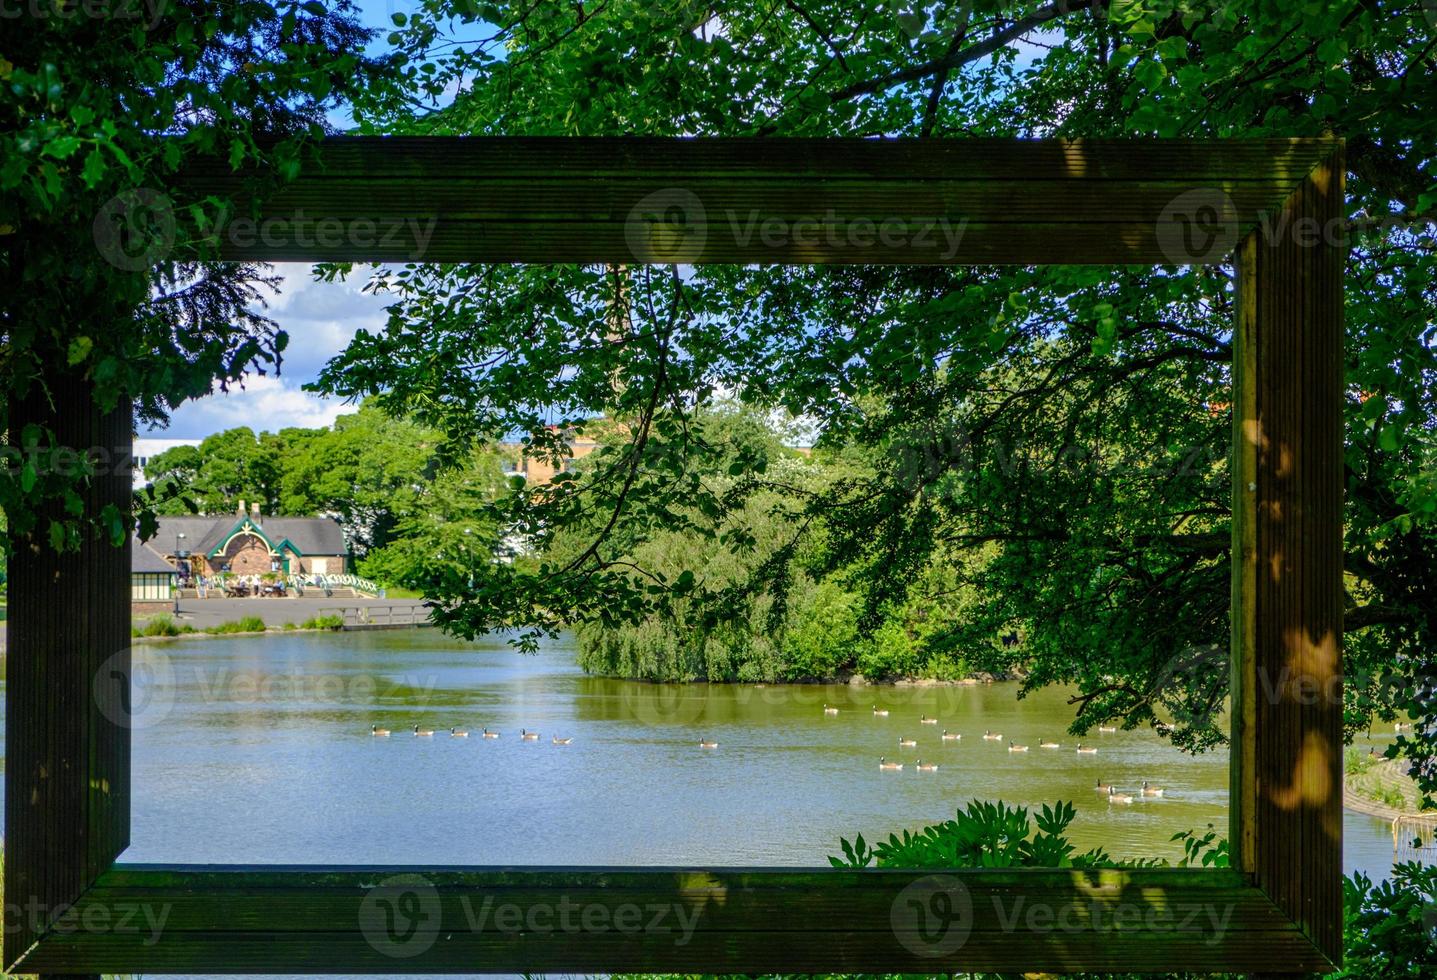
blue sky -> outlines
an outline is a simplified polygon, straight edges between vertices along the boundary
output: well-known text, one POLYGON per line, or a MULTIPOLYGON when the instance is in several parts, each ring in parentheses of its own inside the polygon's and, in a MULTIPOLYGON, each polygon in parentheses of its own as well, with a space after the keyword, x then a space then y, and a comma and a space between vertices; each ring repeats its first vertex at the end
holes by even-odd
MULTIPOLYGON (((339 400, 322 398, 302 390, 304 384, 314 380, 325 362, 339 352, 361 326, 376 330, 384 323, 383 298, 360 293, 368 271, 360 268, 348 283, 314 283, 308 264, 285 263, 274 268, 284 278, 280 294, 270 297, 268 313, 290 336, 280 374, 248 378, 243 388, 186 403, 174 412, 168 427, 141 434, 170 438, 196 439, 240 425, 271 432, 287 426, 317 427, 330 425, 336 416, 355 409, 339 400)), ((419 5, 408 0, 359 0, 363 23, 380 31, 371 49, 376 53, 387 49, 386 36, 392 28, 392 14, 413 12, 419 5)), ((333 116, 336 126, 348 125, 346 114, 333 116)))

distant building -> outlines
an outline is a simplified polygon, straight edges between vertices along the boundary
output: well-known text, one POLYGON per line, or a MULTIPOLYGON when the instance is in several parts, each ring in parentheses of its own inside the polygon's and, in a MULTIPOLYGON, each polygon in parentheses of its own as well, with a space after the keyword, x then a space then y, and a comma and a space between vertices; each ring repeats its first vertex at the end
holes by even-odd
POLYGON ((148 481, 144 474, 144 468, 153 457, 167 450, 180 446, 198 446, 202 441, 198 439, 179 439, 135 437, 132 444, 132 455, 133 467, 132 480, 135 490, 144 487, 148 481))
POLYGON ((275 573, 288 574, 341 574, 348 571, 349 555, 342 528, 330 517, 263 517, 256 503, 247 511, 243 500, 235 514, 211 516, 160 516, 158 533, 147 545, 176 567, 183 566, 186 579, 196 575, 212 576, 224 572, 240 575, 275 573))
POLYGON ((132 537, 130 551, 131 573, 131 597, 132 611, 142 613, 164 612, 173 609, 177 570, 150 546, 132 537))
POLYGON ((541 485, 550 483, 556 474, 571 469, 575 461, 588 455, 597 449, 599 445, 594 439, 580 438, 566 440, 571 455, 556 468, 546 460, 530 458, 524 452, 525 446, 518 444, 505 444, 500 446, 502 470, 506 476, 522 475, 528 485, 541 485))

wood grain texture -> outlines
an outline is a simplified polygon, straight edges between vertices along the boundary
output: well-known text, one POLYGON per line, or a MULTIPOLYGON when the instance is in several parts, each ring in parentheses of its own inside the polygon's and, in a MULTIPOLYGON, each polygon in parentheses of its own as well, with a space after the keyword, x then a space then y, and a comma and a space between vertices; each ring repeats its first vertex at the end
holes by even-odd
MULTIPOLYGON (((5 963, 30 972, 614 972, 1171 971, 1321 972, 1341 956, 1341 248, 1304 242, 1290 220, 1341 218, 1342 168, 1338 143, 1299 140, 1228 143, 1051 141, 350 139, 325 140, 300 179, 260 205, 246 245, 228 224, 217 240, 222 258, 574 262, 1192 263, 1223 260, 1241 236, 1234 406, 1234 871, 999 871, 928 873, 712 869, 222 868, 111 866, 128 839, 129 731, 112 722, 127 711, 128 557, 94 543, 74 557, 21 549, 11 563, 5 963), (37 929, 11 914, 19 895, 51 911, 37 929), (827 233, 871 223, 872 242, 829 241, 827 233), (326 219, 343 225, 337 245, 316 240, 326 219), (964 222, 956 250, 934 225, 964 222), (798 220, 817 216, 810 238, 794 234, 798 220), (762 222, 771 218, 787 231, 766 241, 762 222), (668 909, 668 926, 653 926, 653 909, 668 909)), ((102 415, 61 378, 57 425, 68 445, 129 447, 128 410, 102 415)), ((221 164, 188 172, 194 194, 227 193, 247 180, 221 164)), ((98 481, 86 509, 129 500, 128 471, 98 481)), ((15 423, 51 418, 39 403, 13 406, 15 423)))
POLYGON ((1263 213, 1277 209, 1334 144, 1325 140, 1195 141, 756 139, 436 137, 412 138, 334 137, 323 140, 297 180, 256 200, 249 190, 250 172, 233 173, 222 161, 194 164, 183 179, 192 200, 215 192, 241 201, 216 235, 216 255, 228 259, 481 262, 887 264, 1182 264, 1222 262, 1263 213))
MULTIPOLYGON (((4 962, 10 965, 38 939, 46 924, 108 867, 129 841, 129 731, 121 726, 123 688, 118 684, 95 685, 102 671, 127 671, 129 639, 129 551, 100 540, 86 540, 76 553, 56 554, 48 543, 48 520, 42 518, 34 540, 17 540, 8 564, 8 648, 6 685, 5 904, 4 962)), ((96 515, 109 503, 129 513, 132 422, 128 403, 103 413, 89 399, 89 383, 71 376, 49 380, 51 401, 39 394, 10 403, 11 434, 33 423, 53 429, 59 445, 75 452, 54 465, 73 466, 94 449, 99 472, 83 495, 84 514, 96 515)))
POLYGON ((1342 763, 1343 271, 1346 248, 1332 232, 1343 216, 1343 165, 1340 151, 1319 165, 1288 202, 1266 233, 1255 233, 1240 247, 1239 345, 1248 345, 1237 357, 1235 500, 1234 629, 1235 839, 1240 845, 1238 862, 1335 964, 1342 956, 1341 836, 1342 763))
POLYGON ((878 871, 713 869, 173 868, 121 865, 101 878, 24 965, 28 970, 66 970, 103 961, 109 969, 160 972, 385 972, 650 971, 745 972, 772 971, 1133 970, 1170 968, 1176 955, 1191 969, 1317 967, 1322 961, 1301 931, 1241 874, 1166 868, 1123 871, 878 871), (133 928, 85 928, 87 914, 95 922, 113 922, 128 912, 133 928))

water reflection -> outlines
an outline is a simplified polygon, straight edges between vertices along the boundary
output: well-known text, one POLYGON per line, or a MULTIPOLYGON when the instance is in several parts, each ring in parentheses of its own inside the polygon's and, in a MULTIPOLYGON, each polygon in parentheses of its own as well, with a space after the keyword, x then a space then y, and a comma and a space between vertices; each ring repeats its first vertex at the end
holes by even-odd
MULTIPOLYGON (((136 693, 132 861, 291 863, 619 864, 818 865, 858 831, 870 839, 945 818, 973 796, 1031 805, 1067 798, 1079 804, 1072 835, 1079 847, 1102 846, 1119 857, 1177 856, 1174 832, 1227 823, 1226 753, 1186 757, 1150 733, 1092 734, 1097 754, 1080 754, 1065 729, 1072 712, 1062 691, 1048 690, 1019 701, 1013 685, 858 687, 843 685, 657 685, 586 677, 573 666, 573 650, 563 639, 526 658, 499 641, 463 645, 426 630, 212 640, 139 648, 146 688, 136 693), (1094 788, 1101 780, 1134 792, 1144 778, 1165 788, 1164 796, 1113 807, 1094 788), (880 756, 904 762, 902 771, 880 771, 880 756), (1033 746, 1028 753, 1008 753, 1006 739, 1033 746), (541 732, 538 742, 520 742, 520 727, 541 732), (414 724, 437 730, 433 738, 412 737, 414 724), (467 740, 446 737, 455 725, 471 729, 467 740), (369 736, 371 724, 393 730, 387 739, 369 736), (504 733, 497 741, 478 737, 484 726, 504 733), (984 730, 1003 732, 1006 741, 983 741, 984 730), (938 771, 915 771, 919 757, 938 771), (964 737, 944 742, 944 729, 964 737)), ((1347 864, 1382 874, 1391 856, 1391 837, 1378 820, 1347 814, 1347 864)))

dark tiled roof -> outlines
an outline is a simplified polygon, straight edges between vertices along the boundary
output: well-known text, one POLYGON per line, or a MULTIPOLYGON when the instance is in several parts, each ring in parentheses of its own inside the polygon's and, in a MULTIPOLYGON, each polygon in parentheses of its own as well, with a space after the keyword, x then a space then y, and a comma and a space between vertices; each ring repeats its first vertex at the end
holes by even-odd
POLYGON ((131 567, 132 573, 175 573, 175 569, 156 552, 147 545, 139 541, 136 536, 132 536, 130 549, 131 567))
POLYGON ((332 518, 286 518, 273 517, 262 519, 261 527, 266 535, 277 545, 286 538, 304 555, 343 555, 348 551, 341 527, 332 518))
POLYGON ((158 550, 168 553, 175 548, 175 535, 182 532, 187 537, 179 543, 185 549, 195 553, 210 554, 223 543, 233 529, 245 520, 253 522, 276 547, 287 538, 303 555, 345 555, 348 551, 342 530, 336 521, 327 517, 255 517, 251 515, 227 514, 208 516, 158 517, 160 529, 152 543, 158 550))

